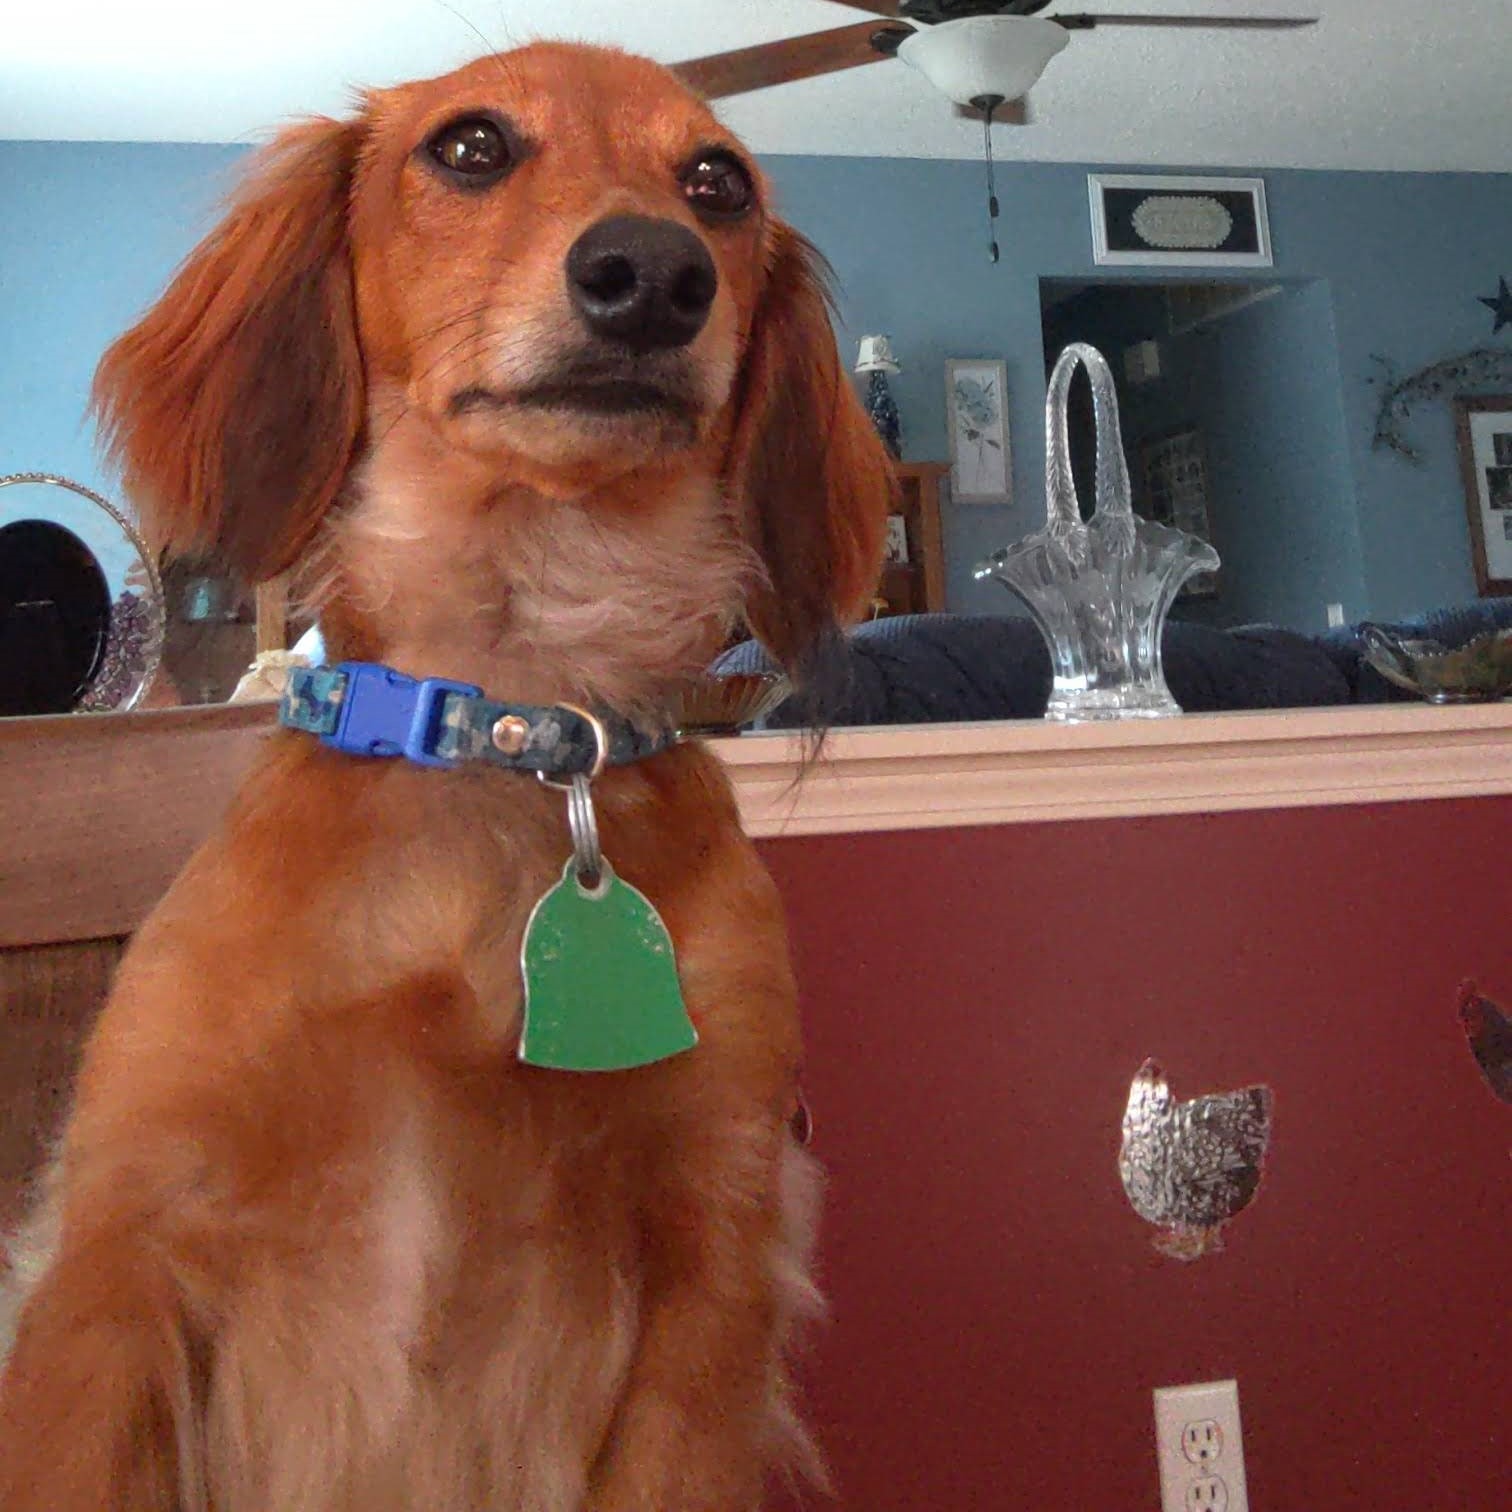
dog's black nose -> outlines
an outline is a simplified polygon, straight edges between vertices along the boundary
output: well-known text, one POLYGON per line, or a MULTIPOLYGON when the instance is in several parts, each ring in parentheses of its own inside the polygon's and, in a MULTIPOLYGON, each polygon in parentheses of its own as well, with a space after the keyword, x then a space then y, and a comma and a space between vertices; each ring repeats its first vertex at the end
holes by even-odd
POLYGON ((706 322, 718 285, 717 271, 706 246, 691 230, 671 220, 621 214, 599 221, 580 236, 566 256, 568 294, 590 330, 597 336, 638 351, 677 347, 690 343, 706 322))

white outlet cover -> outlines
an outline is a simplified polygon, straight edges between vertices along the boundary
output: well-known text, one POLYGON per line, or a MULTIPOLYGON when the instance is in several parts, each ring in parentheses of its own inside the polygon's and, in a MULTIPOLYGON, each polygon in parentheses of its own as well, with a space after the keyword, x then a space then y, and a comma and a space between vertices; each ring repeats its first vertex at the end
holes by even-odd
POLYGON ((1156 1441, 1161 1483, 1163 1512, 1248 1512, 1237 1381, 1226 1380, 1157 1389, 1154 1394, 1156 1441))

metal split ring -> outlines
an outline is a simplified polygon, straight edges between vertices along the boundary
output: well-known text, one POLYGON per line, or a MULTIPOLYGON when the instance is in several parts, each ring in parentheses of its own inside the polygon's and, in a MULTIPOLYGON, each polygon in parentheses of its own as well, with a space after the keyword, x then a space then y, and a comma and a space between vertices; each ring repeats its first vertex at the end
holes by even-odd
POLYGON ((583 774, 572 776, 568 790, 568 822, 573 845, 576 877, 580 884, 590 891, 597 889, 603 880, 606 865, 601 851, 595 810, 591 794, 590 779, 583 774))
POLYGON ((543 785, 568 793, 568 822, 574 850, 574 871, 580 885, 591 892, 601 888, 608 868, 601 851, 595 810, 591 794, 591 783, 602 773, 610 755, 610 738, 604 722, 591 711, 574 704, 563 703, 559 706, 578 714, 592 730, 596 745, 595 760, 589 772, 574 774, 565 783, 539 770, 536 777, 543 785))

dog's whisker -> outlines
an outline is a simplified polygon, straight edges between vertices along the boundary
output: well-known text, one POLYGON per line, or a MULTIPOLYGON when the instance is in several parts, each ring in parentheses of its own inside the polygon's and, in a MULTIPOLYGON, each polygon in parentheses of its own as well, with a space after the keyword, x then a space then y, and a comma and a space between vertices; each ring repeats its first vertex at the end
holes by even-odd
POLYGON ((497 62, 501 74, 507 83, 509 75, 500 55, 509 47, 515 45, 515 39, 510 34, 506 18, 501 15, 498 20, 504 31, 504 42, 502 46, 494 42, 466 15, 447 0, 434 0, 440 7, 449 12, 466 26, 484 47, 484 58, 497 62))

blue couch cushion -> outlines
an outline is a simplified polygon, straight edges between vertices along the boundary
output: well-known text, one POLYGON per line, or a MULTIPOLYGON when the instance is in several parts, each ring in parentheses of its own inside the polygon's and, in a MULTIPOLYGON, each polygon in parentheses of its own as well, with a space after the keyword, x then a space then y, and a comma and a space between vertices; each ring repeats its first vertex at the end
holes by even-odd
MULTIPOLYGON (((857 725, 1037 718, 1043 715, 1051 685, 1050 659, 1039 630, 1022 617, 934 614, 890 617, 863 623, 849 635, 847 681, 826 712, 830 724, 857 725)), ((1167 681, 1178 703, 1190 712, 1325 705, 1351 701, 1349 684, 1331 656, 1306 637, 1268 626, 1229 631, 1172 621, 1166 627, 1162 648, 1167 681)), ((713 670, 724 673, 771 670, 772 662, 755 642, 746 642, 723 655, 713 670)), ((785 706, 768 723, 785 728, 802 721, 785 706)))

